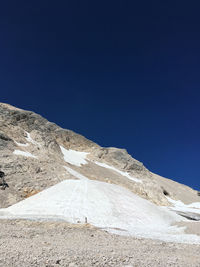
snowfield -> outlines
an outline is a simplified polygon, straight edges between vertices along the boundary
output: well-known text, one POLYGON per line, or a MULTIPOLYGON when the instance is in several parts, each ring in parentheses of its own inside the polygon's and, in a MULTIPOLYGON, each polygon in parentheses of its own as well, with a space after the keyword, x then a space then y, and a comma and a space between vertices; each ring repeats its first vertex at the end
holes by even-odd
POLYGON ((159 207, 148 201, 136 195, 123 187, 103 182, 90 180, 70 168, 66 167, 66 170, 80 180, 65 180, 41 192, 5 209, 0 209, 0 218, 7 218, 11 219, 16 218, 48 220, 64 220, 73 223, 85 223, 85 221, 93 225, 101 228, 109 232, 124 235, 130 235, 138 237, 150 238, 173 242, 190 243, 200 243, 200 237, 193 235, 184 234, 183 229, 170 224, 184 219, 173 212, 163 207, 159 207))
POLYGON ((60 146, 60 148, 63 154, 65 162, 69 163, 73 165, 81 167, 80 166, 83 164, 87 164, 86 158, 89 153, 85 152, 82 152, 69 149, 70 150, 65 149, 64 147, 60 146))

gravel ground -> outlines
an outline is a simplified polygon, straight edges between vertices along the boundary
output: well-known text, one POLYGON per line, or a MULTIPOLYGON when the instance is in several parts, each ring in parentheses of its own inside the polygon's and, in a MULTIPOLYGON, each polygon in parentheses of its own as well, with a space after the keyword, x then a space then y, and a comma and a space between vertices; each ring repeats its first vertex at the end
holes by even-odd
POLYGON ((146 266, 150 267, 161 266, 163 267, 168 266, 200 266, 200 245, 192 245, 169 243, 154 240, 138 239, 131 237, 126 237, 108 234, 108 233, 89 225, 72 225, 60 222, 35 222, 20 220, 0 220, 0 266, 19 266, 23 267, 36 266, 52 267, 67 266, 114 266, 135 267, 146 266))

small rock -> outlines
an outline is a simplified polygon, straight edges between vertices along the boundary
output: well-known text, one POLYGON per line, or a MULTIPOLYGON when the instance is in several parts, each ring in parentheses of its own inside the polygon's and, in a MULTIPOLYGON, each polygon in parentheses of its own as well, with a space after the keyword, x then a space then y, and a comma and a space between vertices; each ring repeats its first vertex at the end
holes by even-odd
POLYGON ((56 264, 60 264, 60 261, 62 260, 56 260, 56 264))

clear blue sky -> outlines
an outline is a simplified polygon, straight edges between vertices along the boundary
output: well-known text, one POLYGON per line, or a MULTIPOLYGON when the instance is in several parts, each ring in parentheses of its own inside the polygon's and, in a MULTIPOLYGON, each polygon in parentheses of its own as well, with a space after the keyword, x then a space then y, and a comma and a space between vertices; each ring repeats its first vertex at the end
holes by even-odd
POLYGON ((73 130, 81 134, 103 146, 113 146, 127 149, 132 156, 141 161, 152 171, 199 189, 200 126, 200 21, 198 1, 93 1, 49 1, 8 1, 0 2, 0 100, 25 109, 34 111, 65 128, 73 130))

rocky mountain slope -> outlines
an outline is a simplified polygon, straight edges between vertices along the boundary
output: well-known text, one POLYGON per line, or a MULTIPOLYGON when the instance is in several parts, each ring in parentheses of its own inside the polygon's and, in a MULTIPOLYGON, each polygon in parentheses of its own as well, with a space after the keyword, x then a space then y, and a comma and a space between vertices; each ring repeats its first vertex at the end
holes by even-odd
POLYGON ((19 109, 4 103, 0 103, 0 169, 6 173, 5 179, 9 187, 0 191, 0 207, 5 208, 33 194, 41 191, 65 179, 74 179, 74 176, 68 172, 63 166, 67 165, 78 171, 82 174, 93 180, 103 181, 123 186, 140 196, 158 205, 170 205, 166 196, 170 196, 173 199, 180 200, 187 204, 194 202, 198 202, 200 198, 195 190, 170 180, 151 173, 143 164, 130 156, 125 149, 109 148, 104 148, 78 134, 70 130, 66 130, 61 128, 55 124, 48 121, 36 113, 19 109), (77 166, 65 161, 63 155, 62 148, 68 150, 83 152, 87 152, 87 163, 81 166, 77 166), (95 164, 95 162, 109 165, 114 168, 105 168, 99 165, 95 164), (127 178, 124 173, 136 178, 135 181, 127 178))

